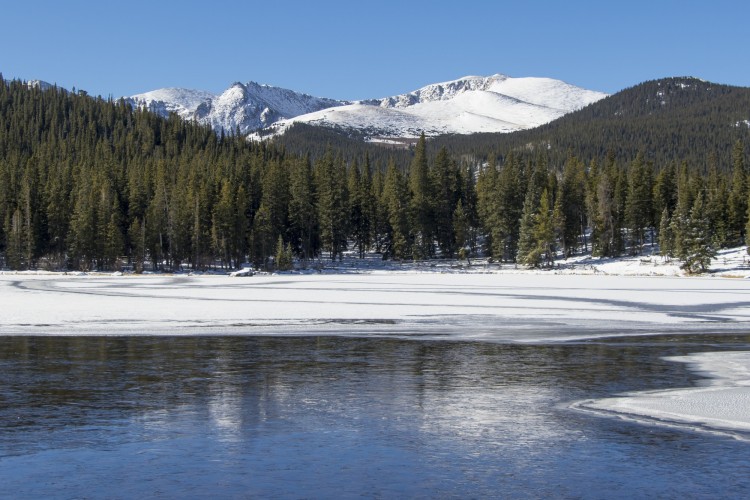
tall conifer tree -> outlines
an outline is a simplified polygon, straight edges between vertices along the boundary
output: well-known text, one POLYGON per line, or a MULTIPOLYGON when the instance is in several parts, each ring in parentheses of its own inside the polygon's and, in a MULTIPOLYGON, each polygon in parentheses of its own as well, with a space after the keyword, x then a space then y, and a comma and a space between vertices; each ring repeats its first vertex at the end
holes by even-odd
POLYGON ((415 153, 409 171, 410 205, 410 225, 414 247, 412 252, 414 259, 422 259, 431 257, 434 253, 433 239, 434 235, 433 200, 430 179, 425 137, 422 133, 415 148, 415 153))

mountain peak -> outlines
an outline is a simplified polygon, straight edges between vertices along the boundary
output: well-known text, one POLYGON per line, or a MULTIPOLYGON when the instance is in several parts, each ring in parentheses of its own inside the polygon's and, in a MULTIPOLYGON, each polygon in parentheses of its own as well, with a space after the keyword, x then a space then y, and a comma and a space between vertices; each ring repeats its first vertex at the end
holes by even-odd
POLYGON ((366 100, 329 110, 324 110, 284 121, 275 126, 277 131, 284 131, 291 122, 299 122, 342 129, 354 129, 373 140, 417 137, 423 132, 427 135, 458 134, 468 134, 480 132, 509 132, 536 127, 606 97, 604 93, 586 90, 555 79, 534 77, 514 78, 499 73, 488 77, 470 76, 450 81, 432 84, 408 93, 379 99, 366 100))
POLYGON ((607 96, 602 93, 585 90, 560 81, 546 78, 515 78, 498 73, 490 76, 467 76, 454 80, 432 84, 401 95, 353 102, 323 98, 251 81, 246 83, 234 82, 223 92, 217 95, 205 92, 182 89, 160 89, 128 98, 134 105, 144 107, 161 114, 175 112, 184 118, 210 125, 215 129, 231 133, 238 129, 245 134, 279 123, 281 128, 294 121, 362 130, 373 136, 412 137, 424 132, 428 135, 451 133, 506 132, 537 126, 607 96))
POLYGON ((30 89, 38 88, 43 91, 49 90, 55 87, 55 86, 45 81, 39 80, 31 80, 26 82, 27 87, 30 89))

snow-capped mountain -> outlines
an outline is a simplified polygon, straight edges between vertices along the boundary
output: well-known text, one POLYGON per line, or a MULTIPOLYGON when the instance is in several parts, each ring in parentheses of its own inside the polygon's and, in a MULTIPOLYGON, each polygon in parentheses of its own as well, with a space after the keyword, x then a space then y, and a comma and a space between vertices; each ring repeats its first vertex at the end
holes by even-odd
POLYGON ((390 97, 351 102, 315 97, 290 90, 254 83, 235 83, 220 95, 200 91, 171 88, 156 90, 128 98, 131 103, 164 115, 174 112, 185 119, 194 120, 231 133, 238 129, 244 134, 261 131, 251 136, 257 138, 282 133, 293 123, 298 122, 359 131, 373 140, 381 138, 408 138, 420 135, 465 134, 480 132, 509 132, 538 126, 604 98, 607 94, 580 88, 561 81, 547 78, 514 78, 497 74, 489 77, 471 76, 452 81, 430 85, 409 93, 390 97))
POLYGON ((177 114, 184 119, 189 120, 194 118, 194 113, 201 104, 212 101, 216 96, 209 92, 178 88, 164 88, 136 95, 126 98, 132 105, 145 108, 152 112, 165 116, 172 112, 177 114))
POLYGON ((26 82, 27 88, 31 89, 35 88, 39 88, 43 91, 46 91, 55 88, 55 85, 49 83, 45 81, 39 80, 31 80, 26 82))
POLYGON ((203 91, 174 88, 166 88, 132 96, 126 99, 134 105, 145 108, 165 116, 174 111, 184 119, 194 120, 212 126, 214 129, 232 133, 239 127, 240 132, 244 134, 269 126, 277 121, 348 103, 336 100, 316 97, 281 88, 251 82, 244 84, 236 82, 219 95, 203 91))
POLYGON ((430 85, 409 93, 386 98, 361 101, 280 121, 263 133, 267 134, 282 133, 290 124, 298 122, 344 129, 353 129, 363 133, 372 140, 397 137, 402 138, 415 137, 423 132, 427 135, 454 134, 467 134, 481 132, 510 132, 538 126, 604 98, 607 94, 580 88, 561 81, 547 78, 514 78, 497 74, 489 77, 471 76, 452 81, 430 85))
POLYGON ((477 92, 487 92, 501 95, 539 106, 563 110, 577 109, 597 100, 606 95, 599 92, 588 91, 561 81, 547 78, 513 78, 499 73, 488 77, 476 76, 468 76, 457 80, 429 85, 415 91, 397 96, 359 102, 363 104, 372 104, 387 108, 405 108, 424 103, 438 101, 449 101, 463 94, 477 92))

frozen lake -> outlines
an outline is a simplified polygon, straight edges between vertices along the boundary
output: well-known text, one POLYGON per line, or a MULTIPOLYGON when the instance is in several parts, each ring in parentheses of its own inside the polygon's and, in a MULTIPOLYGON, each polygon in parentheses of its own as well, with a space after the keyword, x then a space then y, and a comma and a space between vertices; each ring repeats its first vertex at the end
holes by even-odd
POLYGON ((750 326, 750 281, 739 279, 644 277, 537 274, 502 275, 498 274, 378 273, 372 274, 306 275, 283 275, 230 278, 226 276, 120 276, 0 275, 0 298, 3 304, 0 327, 5 334, 242 334, 307 335, 311 332, 345 335, 423 335, 433 338, 526 342, 588 338, 604 335, 639 334, 668 331, 747 331, 750 326))
POLYGON ((571 402, 627 392, 692 386, 699 377, 684 364, 663 360, 663 356, 750 349, 748 335, 725 334, 645 337, 565 344, 522 344, 332 337, 184 337, 132 336, 126 337, 0 336, 0 497, 44 498, 255 497, 307 498, 404 497, 746 498, 750 490, 750 447, 743 432, 711 432, 647 425, 570 409, 571 402))
POLYGON ((0 274, 0 497, 361 497, 622 497, 748 497, 750 483, 750 287, 741 279, 546 275, 411 273, 290 275, 231 278, 224 276, 83 276, 0 274))

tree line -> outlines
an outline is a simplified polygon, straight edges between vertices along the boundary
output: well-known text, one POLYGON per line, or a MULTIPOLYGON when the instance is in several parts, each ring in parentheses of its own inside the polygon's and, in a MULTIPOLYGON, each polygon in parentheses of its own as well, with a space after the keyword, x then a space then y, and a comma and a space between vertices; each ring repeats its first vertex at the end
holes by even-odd
POLYGON ((0 254, 4 266, 13 269, 47 268, 52 269, 115 270, 127 265, 139 272, 148 267, 160 270, 234 268, 248 261, 259 267, 290 268, 295 257, 304 264, 319 259, 340 259, 345 251, 378 252, 388 259, 469 258, 476 255, 532 266, 551 265, 556 257, 587 250, 604 257, 641 252, 646 245, 658 242, 664 254, 683 260, 690 271, 701 271, 716 248, 742 244, 748 231, 748 184, 743 143, 735 142, 730 166, 711 156, 701 165, 671 162, 659 166, 639 155, 625 163, 612 154, 585 162, 571 153, 561 165, 542 154, 509 153, 480 164, 454 158, 445 147, 431 153, 423 136, 408 156, 401 152, 371 158, 369 153, 346 155, 330 145, 315 157, 287 152, 282 145, 249 142, 238 136, 217 135, 209 128, 172 117, 165 119, 120 102, 57 89, 43 90, 0 78, 0 254))

